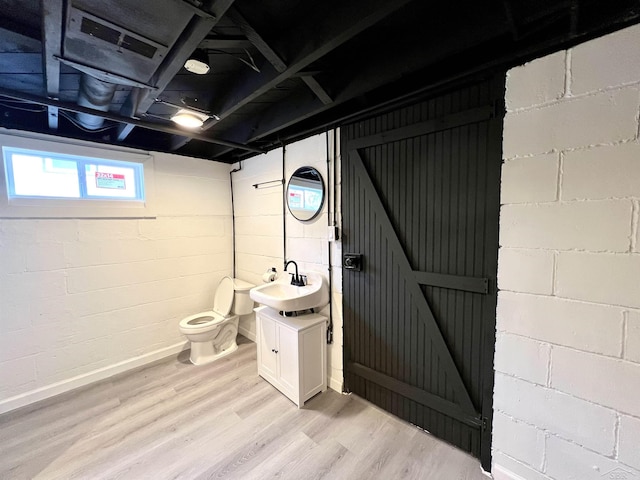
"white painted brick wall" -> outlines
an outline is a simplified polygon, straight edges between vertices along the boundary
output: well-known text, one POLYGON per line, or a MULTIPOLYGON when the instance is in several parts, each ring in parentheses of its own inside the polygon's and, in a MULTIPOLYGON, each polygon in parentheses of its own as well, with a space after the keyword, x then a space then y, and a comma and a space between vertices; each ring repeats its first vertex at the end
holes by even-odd
POLYGON ((563 250, 576 249, 598 251, 628 252, 630 244, 632 203, 627 200, 601 200, 603 201, 521 205, 504 205, 501 211, 500 245, 510 247, 556 249, 563 250))
POLYGON ((497 327, 499 331, 511 333, 558 345, 563 345, 586 351, 612 356, 620 355, 623 338, 623 309, 609 306, 567 300, 554 297, 518 294, 502 291, 499 293, 497 315, 497 327))
POLYGON ((565 52, 558 52, 525 65, 525 68, 514 69, 508 72, 506 86, 507 91, 506 100, 507 109, 511 111, 522 108, 527 108, 533 105, 545 104, 562 97, 565 92, 565 52))
POLYGON ((578 351, 566 348, 556 347, 552 351, 551 386, 556 389, 616 410, 620 412, 640 417, 640 365, 622 360, 578 351))
POLYGON ((494 446, 506 454, 520 459, 527 464, 539 468, 543 465, 545 433, 527 424, 516 420, 497 411, 493 420, 493 424, 495 433, 493 437, 494 446))
POLYGON ((640 253, 640 201, 634 199, 634 216, 632 220, 632 228, 636 230, 636 235, 634 240, 633 236, 632 238, 631 252, 640 253))
POLYGON ((624 254, 612 254, 563 252, 558 255, 557 272, 557 294, 563 297, 608 304, 640 308, 640 255, 624 254))
POLYGON ((554 251, 544 250, 501 248, 499 252, 499 266, 498 277, 500 282, 498 286, 500 290, 534 293, 549 295, 553 294, 555 255, 554 251))
POLYGON ((563 200, 600 199, 615 198, 640 197, 640 144, 634 142, 609 146, 594 147, 589 149, 566 152, 563 157, 563 170, 561 190, 563 200))
MULTIPOLYGON (((297 168, 303 166, 313 166, 320 172, 327 188, 331 177, 327 172, 327 147, 325 134, 321 134, 285 146, 285 184, 272 183, 256 189, 252 185, 264 182, 281 181, 283 174, 283 152, 281 148, 242 162, 242 170, 233 174, 235 213, 237 275, 253 283, 262 284, 262 273, 274 266, 280 275, 288 275, 283 272, 284 249, 283 240, 283 221, 286 221, 286 259, 296 261, 301 271, 314 270, 327 275, 329 259, 327 243, 328 208, 326 198, 321 214, 310 222, 300 222, 292 217, 287 209, 283 218, 283 200, 286 183, 297 168)), ((329 386, 341 391, 343 378, 342 367, 342 337, 341 258, 340 242, 334 242, 332 246, 333 282, 332 298, 333 302, 334 344, 328 346, 328 364, 329 386)), ((255 318, 241 319, 240 331, 251 337, 255 334, 255 318)), ((332 207, 336 204, 336 194, 331 191, 332 207)), ((332 136, 330 135, 329 151, 333 152, 332 136)), ((326 307, 322 313, 328 315, 326 307)))
POLYGON ((635 126, 639 103, 638 88, 631 87, 577 98, 567 98, 547 106, 507 114, 504 125, 504 139, 503 148, 505 158, 546 153, 556 150, 572 149, 599 144, 607 144, 636 139, 637 130, 635 126))
POLYGON ((559 157, 558 153, 553 153, 524 159, 518 158, 506 161, 503 167, 502 172, 501 198, 503 203, 507 204, 522 203, 551 202, 558 199, 558 191, 557 180, 559 172, 559 157))
POLYGON ((508 72, 503 150, 504 160, 502 180, 497 323, 494 442, 493 471, 495 480, 510 479, 596 480, 640 478, 640 151, 639 132, 640 26, 636 26, 520 66, 508 72), (545 435, 543 445, 531 440, 538 430, 545 435), (509 441, 522 423, 522 438, 509 441))
POLYGON ((137 219, 0 219, 0 412, 77 386, 100 377, 99 369, 111 370, 121 364, 140 364, 167 349, 178 349, 187 343, 178 330, 178 321, 186 316, 210 308, 216 284, 222 276, 231 273, 231 215, 228 165, 155 152, 156 218, 137 219))
POLYGON ((494 480, 549 480, 550 478, 537 470, 507 455, 500 451, 494 451, 492 456, 494 464, 494 467, 491 473, 494 480))
POLYGON ((567 441, 557 437, 551 436, 547 441, 546 473, 553 479, 572 480, 592 480, 613 479, 632 480, 638 476, 638 471, 616 459, 607 457, 582 447, 576 443, 567 441))
POLYGON ((624 352, 624 358, 630 361, 640 363, 640 311, 627 311, 626 338, 624 352))
POLYGON ((498 333, 496 340, 496 353, 494 363, 495 371, 504 373, 542 385, 547 385, 551 346, 529 338, 503 333, 498 333))
MULTIPOLYGON (((615 435, 616 415, 614 411, 557 390, 533 384, 521 379, 497 373, 495 390, 496 394, 494 408, 498 411, 520 420, 539 429, 564 438, 569 439, 605 455, 613 454, 616 440, 615 435)), ((500 435, 499 428, 494 431, 494 435, 500 435)))
POLYGON ((636 28, 627 28, 627 29, 613 33, 595 41, 587 42, 572 49, 571 70, 571 92, 575 95, 610 89, 617 86, 628 84, 636 84, 640 78, 640 52, 636 49, 628 47, 632 45, 638 45, 640 41, 640 31, 636 28))
POLYGON ((21 394, 32 389, 36 388, 38 384, 36 375, 35 360, 32 356, 20 356, 15 359, 7 360, 0 363, 0 394, 2 398, 6 398, 21 394))
POLYGON ((640 419, 624 415, 622 415, 620 421, 619 457, 620 461, 639 470, 640 470, 640 419))

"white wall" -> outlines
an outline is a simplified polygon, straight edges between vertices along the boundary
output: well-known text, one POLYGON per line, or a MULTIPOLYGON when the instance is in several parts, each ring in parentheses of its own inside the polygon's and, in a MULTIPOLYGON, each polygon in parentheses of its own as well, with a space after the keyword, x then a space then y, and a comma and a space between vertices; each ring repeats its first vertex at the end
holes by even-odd
MULTIPOLYGON (((221 277, 231 273, 231 213, 229 179, 229 165, 153 152, 155 168, 155 218, 108 219, 0 219, 0 413, 180 351, 188 344, 178 330, 178 320, 188 315, 211 308, 216 285, 221 277)), ((104 150, 104 157, 113 157, 112 151, 104 150)))
MULTIPOLYGON (((309 222, 300 222, 291 216, 287 209, 283 220, 283 201, 286 182, 298 167, 307 165, 315 167, 323 176, 325 187, 331 187, 333 172, 328 172, 327 157, 327 134, 321 134, 286 146, 284 150, 285 185, 277 182, 283 179, 283 148, 278 149, 242 162, 242 170, 233 174, 236 233, 237 276, 254 284, 262 284, 262 275, 269 267, 276 267, 279 275, 283 275, 284 248, 283 241, 283 221, 286 221, 287 259, 297 261, 300 271, 316 270, 328 277, 329 258, 328 239, 328 217, 334 206, 338 207, 338 223, 340 218, 339 203, 333 201, 339 197, 339 158, 338 163, 338 196, 332 191, 330 209, 325 199, 321 215, 309 222), (257 188, 252 185, 276 180, 257 188)), ((331 242, 333 273, 332 301, 334 329, 334 343, 328 346, 328 360, 329 386, 338 391, 342 390, 343 375, 342 370, 342 304, 341 243, 331 242)), ((255 318, 242 318, 240 330, 247 337, 255 339, 255 318)), ((329 155, 333 155, 333 134, 329 132, 329 155)), ((328 316, 328 307, 321 312, 328 316)))
POLYGON ((498 281, 499 285, 493 437, 495 478, 602 480, 612 478, 629 480, 640 477, 640 231, 640 145, 638 140, 640 97, 640 26, 635 26, 510 70, 507 81, 507 113, 504 130, 504 156, 498 281))

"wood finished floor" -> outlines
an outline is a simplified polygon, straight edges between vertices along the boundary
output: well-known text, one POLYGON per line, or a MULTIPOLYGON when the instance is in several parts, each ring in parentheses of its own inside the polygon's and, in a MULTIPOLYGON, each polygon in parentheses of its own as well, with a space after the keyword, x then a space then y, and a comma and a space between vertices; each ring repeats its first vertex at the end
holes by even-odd
POLYGON ((342 395, 330 390, 315 397, 300 410, 257 374, 255 344, 244 339, 235 353, 210 365, 198 367, 191 365, 184 354, 141 370, 7 414, 0 416, 0 479, 269 479, 373 479, 486 480, 477 460, 353 395, 342 395))

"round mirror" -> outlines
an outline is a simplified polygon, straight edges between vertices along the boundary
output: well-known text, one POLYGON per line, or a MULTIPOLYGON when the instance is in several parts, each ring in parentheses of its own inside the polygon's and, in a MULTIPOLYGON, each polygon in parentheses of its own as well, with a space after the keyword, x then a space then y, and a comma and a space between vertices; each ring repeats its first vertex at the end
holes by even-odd
POLYGON ((318 171, 312 167, 301 167, 296 170, 289 180, 286 192, 287 202, 290 213, 297 219, 303 221, 308 221, 316 217, 322 209, 324 198, 324 185, 322 177, 318 171))

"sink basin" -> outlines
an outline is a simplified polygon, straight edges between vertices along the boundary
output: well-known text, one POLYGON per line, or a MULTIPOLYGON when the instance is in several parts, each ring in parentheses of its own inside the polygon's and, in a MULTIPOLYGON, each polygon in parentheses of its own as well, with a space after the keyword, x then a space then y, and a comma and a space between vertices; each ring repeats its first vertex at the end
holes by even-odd
POLYGON ((273 308, 279 311, 299 311, 314 308, 320 308, 328 304, 329 298, 328 285, 323 276, 318 273, 310 272, 307 274, 307 285, 303 286, 295 286, 290 284, 290 276, 286 275, 274 282, 252 288, 250 291, 250 297, 256 302, 273 308))

